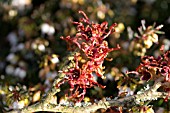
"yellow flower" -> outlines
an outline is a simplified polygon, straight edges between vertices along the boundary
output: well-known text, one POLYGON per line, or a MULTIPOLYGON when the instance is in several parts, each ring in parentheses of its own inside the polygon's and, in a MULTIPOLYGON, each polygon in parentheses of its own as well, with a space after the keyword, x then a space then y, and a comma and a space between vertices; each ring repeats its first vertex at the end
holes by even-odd
POLYGON ((151 36, 149 36, 148 39, 144 40, 145 47, 148 49, 153 45, 153 42, 151 36))

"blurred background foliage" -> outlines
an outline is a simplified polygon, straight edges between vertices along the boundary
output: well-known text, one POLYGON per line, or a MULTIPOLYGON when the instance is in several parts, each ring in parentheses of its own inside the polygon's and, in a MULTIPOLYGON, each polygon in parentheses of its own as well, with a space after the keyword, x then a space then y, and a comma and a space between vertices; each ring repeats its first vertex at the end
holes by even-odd
MULTIPOLYGON (((160 55, 159 49, 164 43, 165 47, 165 50, 169 50, 170 44, 170 0, 0 0, 0 95, 0 108, 2 113, 5 110, 14 109, 23 107, 38 101, 43 94, 48 91, 54 79, 57 75, 61 62, 62 64, 63 58, 69 53, 65 41, 61 40, 59 36, 65 36, 69 35, 73 36, 76 32, 76 29, 70 20, 77 21, 80 16, 78 13, 79 10, 83 10, 87 14, 91 21, 100 23, 107 20, 110 25, 117 22, 116 32, 107 38, 110 47, 116 47, 116 44, 120 44, 121 50, 112 53, 108 55, 108 59, 113 58, 112 62, 107 60, 104 64, 106 68, 105 69, 106 80, 97 79, 102 84, 106 85, 106 89, 103 90, 97 87, 90 89, 86 99, 89 101, 89 98, 94 99, 99 99, 105 96, 113 98, 122 92, 127 92, 130 94, 134 94, 137 89, 138 91, 137 84, 141 87, 140 80, 134 77, 132 80, 125 75, 126 71, 131 71, 136 69, 140 62, 140 57, 144 55, 152 55, 156 56, 160 55), (143 50, 135 54, 133 49, 131 47, 131 42, 135 39, 134 32, 138 32, 138 27, 141 26, 141 20, 146 20, 146 26, 153 25, 154 21, 158 25, 162 24, 165 26, 160 30, 166 33, 163 35, 159 35, 159 42, 154 45, 143 52, 143 50)), ((164 108, 168 109, 169 102, 164 104, 162 100, 158 100, 154 109, 158 111, 160 108, 164 110, 164 108)), ((58 95, 62 98, 62 93, 58 95)))

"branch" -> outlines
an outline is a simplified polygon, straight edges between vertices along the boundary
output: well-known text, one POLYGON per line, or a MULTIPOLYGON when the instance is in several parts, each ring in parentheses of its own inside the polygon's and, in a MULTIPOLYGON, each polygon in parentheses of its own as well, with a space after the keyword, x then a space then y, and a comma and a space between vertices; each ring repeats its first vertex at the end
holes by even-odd
MULTIPOLYGON (((38 103, 27 107, 20 110, 11 111, 10 113, 28 113, 41 111, 56 112, 64 112, 79 113, 81 111, 83 113, 95 112, 97 110, 102 108, 106 109, 111 107, 112 106, 119 106, 128 107, 132 107, 139 104, 139 102, 142 102, 150 100, 154 100, 158 98, 164 98, 169 94, 165 92, 158 92, 157 89, 163 84, 160 82, 156 82, 151 88, 139 94, 134 95, 118 99, 114 100, 101 100, 97 103, 95 103, 92 105, 78 107, 69 106, 65 106, 58 104, 56 105, 49 102, 53 101, 50 96, 54 96, 53 95, 49 95, 42 101, 38 103), (50 101, 47 100, 49 99, 50 101)), ((52 94, 51 92, 50 94, 52 94)))

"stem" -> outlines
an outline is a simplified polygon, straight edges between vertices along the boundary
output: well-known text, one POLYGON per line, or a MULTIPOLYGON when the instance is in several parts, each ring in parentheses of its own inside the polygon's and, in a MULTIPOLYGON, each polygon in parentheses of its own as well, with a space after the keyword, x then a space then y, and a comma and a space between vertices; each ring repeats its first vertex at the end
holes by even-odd
POLYGON ((41 101, 37 103, 27 107, 20 110, 15 110, 8 113, 28 113, 42 111, 54 112, 58 112, 79 113, 81 111, 83 113, 95 112, 97 109, 101 109, 102 108, 106 109, 112 106, 113 106, 132 107, 138 104, 138 102, 142 102, 155 99, 156 98, 165 98, 167 95, 167 93, 163 92, 157 92, 157 89, 163 84, 160 82, 156 82, 151 88, 143 92, 143 93, 130 96, 122 98, 115 100, 102 100, 97 103, 95 103, 91 105, 78 107, 68 106, 63 106, 59 104, 52 104, 51 102, 55 100, 52 100, 52 96, 54 96, 53 94, 57 92, 57 90, 53 91, 53 90, 50 91, 44 100, 41 100, 41 101))

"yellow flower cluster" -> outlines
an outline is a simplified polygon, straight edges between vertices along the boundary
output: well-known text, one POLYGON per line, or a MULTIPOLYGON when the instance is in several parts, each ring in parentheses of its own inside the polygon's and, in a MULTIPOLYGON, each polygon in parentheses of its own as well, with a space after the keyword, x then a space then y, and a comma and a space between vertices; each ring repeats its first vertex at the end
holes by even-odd
POLYGON ((144 56, 146 52, 146 50, 151 48, 151 47, 154 43, 158 43, 158 35, 156 34, 161 33, 163 33, 158 30, 160 29, 164 26, 163 25, 157 26, 159 27, 154 28, 154 26, 148 26, 146 29, 144 25, 143 26, 139 28, 140 35, 139 36, 136 32, 136 38, 131 42, 130 46, 129 50, 130 48, 130 51, 133 51, 134 55, 139 56, 144 56))

